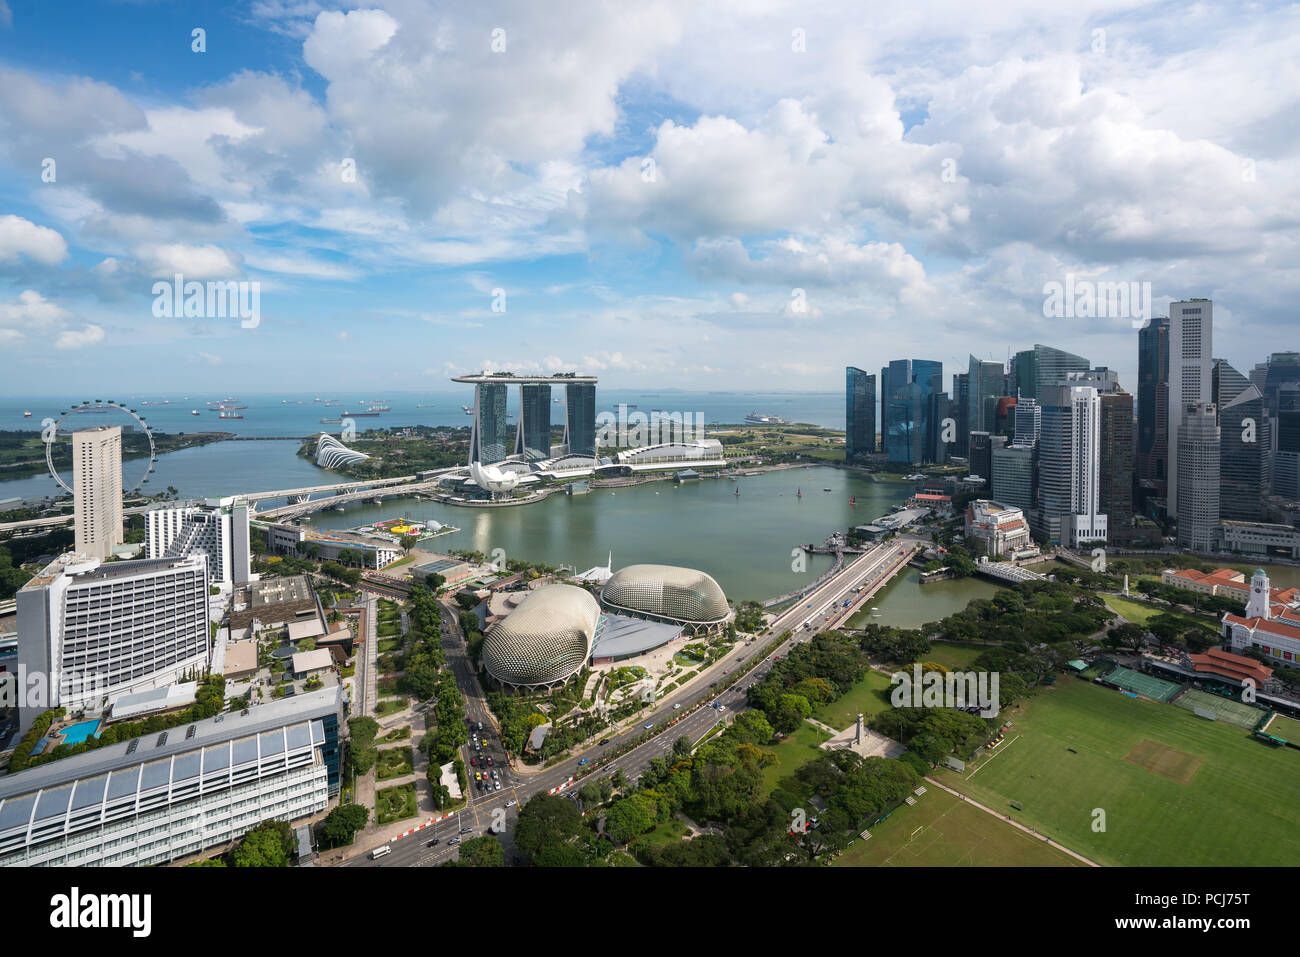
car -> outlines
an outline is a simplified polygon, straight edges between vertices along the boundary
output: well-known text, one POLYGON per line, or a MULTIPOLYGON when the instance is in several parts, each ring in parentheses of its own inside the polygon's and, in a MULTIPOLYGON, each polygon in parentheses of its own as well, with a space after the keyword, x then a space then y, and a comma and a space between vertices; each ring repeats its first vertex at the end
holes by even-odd
POLYGON ((470 763, 472 767, 477 767, 477 757, 471 756, 470 763))
POLYGON ((481 721, 480 721, 476 723, 476 730, 481 731, 483 730, 483 725, 481 721))
POLYGON ((459 833, 463 834, 468 833, 472 833, 473 828, 468 826, 463 826, 465 827, 461 827, 459 833))
POLYGON ((497 770, 493 769, 491 773, 492 780, 497 780, 499 777, 497 770))
POLYGON ((674 710, 678 710, 682 707, 680 703, 677 703, 673 706, 674 710))
POLYGON ((440 838, 435 838, 425 843, 427 848, 434 847, 440 843, 440 838))
POLYGON ((578 761, 578 766, 580 767, 589 763, 590 758, 584 758, 578 761))
POLYGON ((606 738, 599 741, 597 746, 603 746, 607 745, 610 739, 606 738))
POLYGON ((493 790, 497 791, 501 790, 501 785, 499 782, 495 782, 493 790))
POLYGON ((652 722, 647 722, 643 727, 647 730, 651 729, 654 727, 654 723, 652 722))
POLYGON ((486 763, 489 767, 493 766, 493 759, 490 755, 486 759, 486 763))
POLYGON ((516 800, 512 800, 506 803, 505 807, 508 808, 516 807, 518 802, 516 800))
POLYGON ((453 846, 461 843, 461 839, 459 836, 450 838, 448 842, 448 846, 453 846))

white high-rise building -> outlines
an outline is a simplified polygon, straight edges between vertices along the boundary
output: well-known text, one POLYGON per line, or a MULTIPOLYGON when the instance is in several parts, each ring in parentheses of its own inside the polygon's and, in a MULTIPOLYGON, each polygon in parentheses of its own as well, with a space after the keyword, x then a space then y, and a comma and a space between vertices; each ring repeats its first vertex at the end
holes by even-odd
POLYGON ((45 568, 17 593, 18 657, 19 679, 24 688, 45 687, 44 700, 33 700, 35 692, 20 699, 20 725, 24 731, 41 711, 55 707, 99 712, 108 698, 123 693, 160 688, 207 669, 209 660, 209 588, 205 555, 105 563, 83 556, 68 553, 45 568))
POLYGON ((1208 299, 1195 299, 1188 301, 1171 303, 1169 307, 1168 431, 1167 482, 1167 515, 1172 518, 1179 515, 1179 439, 1184 413, 1191 407, 1212 402, 1212 302, 1208 299))
MULTIPOLYGON (((1187 409, 1181 417, 1179 431, 1179 469, 1175 477, 1180 501, 1177 528, 1178 547, 1196 551, 1212 551, 1216 549, 1219 537, 1220 507, 1220 431, 1215 404, 1206 402, 1187 409)), ((1175 483, 1171 482, 1171 494, 1175 483)))
POLYGON ((186 503, 159 506, 146 512, 147 533, 146 552, 148 558, 185 557, 201 553, 207 555, 210 583, 225 586, 248 582, 251 577, 249 538, 249 508, 232 498, 206 499, 203 503, 186 503))
POLYGON ((72 432, 74 517, 75 523, 75 548, 78 553, 101 559, 111 558, 113 548, 123 543, 122 494, 122 434, 120 426, 102 426, 72 432))
POLYGON ((1107 536, 1107 515, 1100 513, 1100 434, 1101 402, 1097 390, 1090 386, 1044 386, 1040 399, 1043 407, 1039 451, 1038 507, 1034 513, 1038 532, 1050 540, 1076 547, 1105 540, 1107 536))

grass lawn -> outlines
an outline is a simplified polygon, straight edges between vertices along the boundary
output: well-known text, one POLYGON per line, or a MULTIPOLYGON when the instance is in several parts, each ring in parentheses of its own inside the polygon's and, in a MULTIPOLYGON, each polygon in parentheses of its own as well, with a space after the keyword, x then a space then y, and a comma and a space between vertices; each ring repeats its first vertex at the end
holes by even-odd
POLYGON ((624 851, 620 849, 611 853, 607 859, 609 865, 613 867, 639 867, 642 865, 624 851))
POLYGON ((377 711, 380 717, 404 710, 409 705, 409 700, 405 698, 379 700, 377 707, 377 711))
POLYGON ((1001 820, 931 785, 927 785, 927 792, 919 797, 915 806, 902 805, 884 821, 870 829, 871 839, 857 838, 852 846, 833 862, 835 866, 1084 866, 1081 862, 1001 820))
POLYGON ((818 746, 832 736, 805 722, 796 731, 782 739, 779 744, 763 748, 777 755, 778 762, 763 769, 763 782, 768 793, 777 787, 781 779, 790 775, 802 765, 819 757, 824 753, 818 746))
POLYGON ((634 839, 628 847, 634 851, 637 846, 648 845, 669 845, 680 842, 688 833, 688 827, 680 821, 673 819, 656 826, 650 831, 634 839))
POLYGON ((399 777, 412 773, 413 767, 413 759, 411 749, 407 747, 398 747, 379 751, 376 766, 376 776, 378 780, 382 780, 399 777))
POLYGON ((1300 721, 1278 713, 1273 716, 1265 730, 1266 733, 1293 743, 1300 743, 1300 721))
POLYGON ((397 637, 390 637, 380 639, 377 644, 377 654, 385 654, 398 651, 402 648, 403 644, 402 640, 397 637))
POLYGON ((1012 723, 1003 745, 962 774, 941 770, 935 776, 998 811, 1003 811, 1101 864, 1152 866, 1236 866, 1293 864, 1300 856, 1300 806, 1294 799, 1300 764, 1293 750, 1270 748, 1244 729, 1224 722, 1209 722, 1175 706, 1135 698, 1067 676, 1037 694, 1022 707, 1002 715, 1012 723), (1092 831, 1095 808, 1105 812, 1105 832, 1092 831), (1021 811, 1009 807, 1012 800, 1022 803, 1021 811))
POLYGON ((383 825, 415 816, 417 812, 417 804, 415 786, 412 782, 402 785, 388 788, 378 791, 376 797, 377 824, 383 825))
POLYGON ((858 714, 862 713, 869 717, 890 707, 888 694, 891 686, 889 676, 871 668, 864 678, 839 698, 815 710, 812 717, 838 730, 842 730, 855 722, 858 714))
POLYGON ((1174 611, 1164 606, 1154 606, 1122 597, 1106 595, 1103 600, 1116 613, 1133 623, 1144 626, 1154 617, 1161 614, 1170 614, 1181 621, 1213 628, 1213 623, 1208 619, 1174 611))
POLYGON ((931 661, 953 670, 968 670, 975 659, 988 648, 981 646, 967 645, 945 642, 933 642, 931 651, 922 657, 924 661, 931 661))

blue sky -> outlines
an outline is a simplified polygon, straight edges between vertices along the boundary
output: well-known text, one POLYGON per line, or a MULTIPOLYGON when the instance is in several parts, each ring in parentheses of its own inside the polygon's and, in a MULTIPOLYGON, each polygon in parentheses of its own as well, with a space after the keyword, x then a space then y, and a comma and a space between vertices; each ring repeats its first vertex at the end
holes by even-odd
POLYGON ((129 380, 150 391, 304 389, 342 377, 357 387, 445 391, 448 376, 478 369, 583 369, 615 387, 840 389, 845 364, 874 369, 897 357, 934 358, 958 372, 969 353, 995 359, 1039 341, 1084 354, 1135 388, 1136 336, 1128 319, 1045 319, 1043 284, 1066 280, 1150 282, 1156 305, 1201 295, 1215 299, 1215 352, 1245 371, 1272 351, 1293 348, 1297 286, 1300 18, 1295 5, 1255 4, 1226 11, 1203 5, 1092 0, 1069 4, 932 2, 869 14, 856 3, 566 3, 563 15, 534 3, 435 4, 426 1, 0 2, 0 392, 99 391, 129 380), (155 317, 153 283, 180 273, 188 280, 258 283, 261 312, 253 329, 229 319, 155 317), (205 51, 192 51, 194 28, 204 29, 205 51))

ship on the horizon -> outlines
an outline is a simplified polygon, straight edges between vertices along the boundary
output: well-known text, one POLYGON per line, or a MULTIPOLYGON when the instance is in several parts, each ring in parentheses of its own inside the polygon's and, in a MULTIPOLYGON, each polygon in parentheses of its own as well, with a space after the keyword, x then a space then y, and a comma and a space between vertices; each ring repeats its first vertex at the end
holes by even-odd
POLYGON ((789 423, 786 419, 770 414, 761 414, 755 411, 752 411, 744 417, 744 421, 748 423, 755 424, 783 425, 789 423))
POLYGON ((244 415, 236 411, 226 409, 228 410, 222 410, 219 414, 219 419, 243 419, 244 415))
POLYGON ((347 417, 379 417, 381 413, 377 411, 365 411, 351 412, 345 410, 342 414, 347 417))
POLYGON ((25 410, 23 414, 24 418, 31 418, 33 413, 29 410, 25 410))

